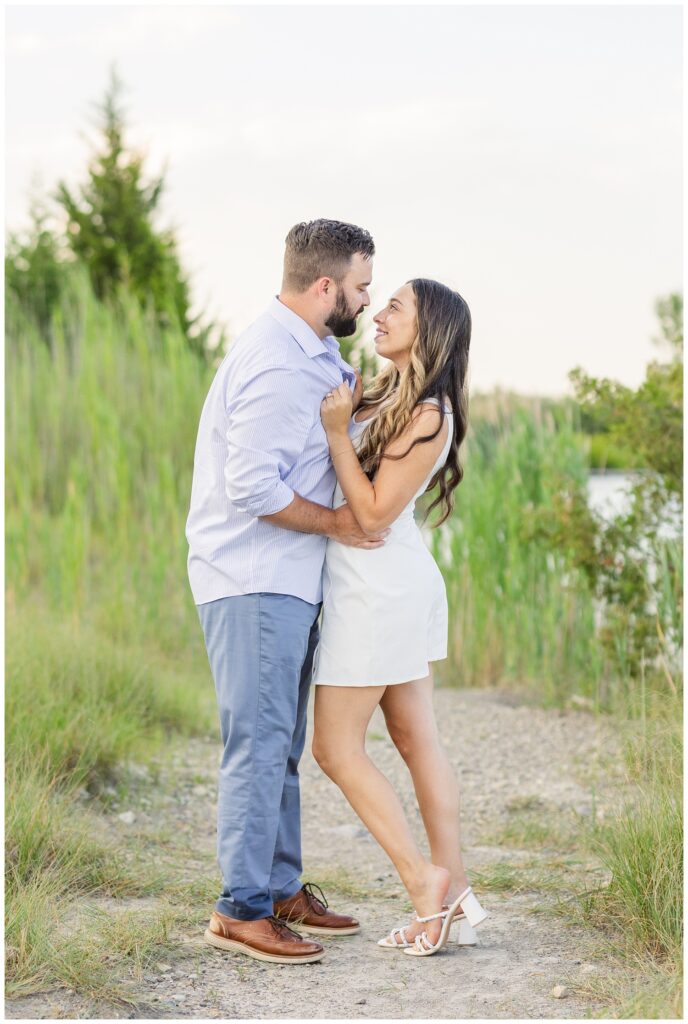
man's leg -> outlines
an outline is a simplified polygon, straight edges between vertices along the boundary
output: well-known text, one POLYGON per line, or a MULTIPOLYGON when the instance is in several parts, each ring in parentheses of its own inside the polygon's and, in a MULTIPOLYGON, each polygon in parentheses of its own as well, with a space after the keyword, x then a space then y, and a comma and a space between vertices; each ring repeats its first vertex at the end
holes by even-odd
POLYGON ((320 636, 318 624, 321 605, 318 605, 310 632, 306 656, 301 671, 296 725, 287 763, 281 802, 279 826, 270 880, 271 891, 275 901, 287 899, 300 891, 302 883, 300 794, 298 766, 304 748, 307 728, 307 712, 312 674, 313 658, 320 636))
POLYGON ((289 595, 259 593, 223 598, 197 606, 216 689, 223 747, 219 769, 217 857, 223 878, 223 890, 215 909, 234 919, 253 920, 273 914, 270 877, 278 828, 285 773, 298 717, 299 686, 316 606, 289 595))

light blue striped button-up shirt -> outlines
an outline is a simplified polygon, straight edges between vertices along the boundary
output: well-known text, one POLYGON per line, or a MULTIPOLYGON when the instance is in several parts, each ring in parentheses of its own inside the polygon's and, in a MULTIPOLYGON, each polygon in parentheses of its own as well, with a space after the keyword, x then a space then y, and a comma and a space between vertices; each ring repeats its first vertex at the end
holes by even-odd
POLYGON ((287 507, 295 494, 331 509, 336 479, 319 410, 325 394, 346 380, 353 391, 355 371, 340 355, 338 342, 331 335, 321 340, 309 325, 275 296, 264 313, 234 341, 218 369, 203 406, 196 443, 190 508, 186 524, 189 580, 196 605, 228 596, 260 592, 291 594, 314 604, 322 600, 322 571, 328 537, 285 529, 259 518, 287 507))

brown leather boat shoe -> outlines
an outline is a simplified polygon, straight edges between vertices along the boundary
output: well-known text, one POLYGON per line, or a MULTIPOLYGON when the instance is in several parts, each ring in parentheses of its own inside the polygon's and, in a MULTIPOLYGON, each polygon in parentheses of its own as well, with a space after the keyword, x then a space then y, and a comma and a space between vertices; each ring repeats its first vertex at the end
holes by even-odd
POLYGON ((275 902, 273 906, 275 917, 308 933, 319 935, 338 936, 352 935, 360 931, 360 924, 354 917, 336 913, 328 909, 328 903, 320 887, 312 883, 305 883, 299 892, 288 899, 275 902), (314 894, 313 887, 320 893, 320 899, 314 894))
POLYGON ((256 920, 242 921, 213 911, 203 938, 210 944, 220 949, 242 953, 258 960, 286 964, 316 962, 324 956, 325 950, 317 941, 306 939, 273 916, 256 920))

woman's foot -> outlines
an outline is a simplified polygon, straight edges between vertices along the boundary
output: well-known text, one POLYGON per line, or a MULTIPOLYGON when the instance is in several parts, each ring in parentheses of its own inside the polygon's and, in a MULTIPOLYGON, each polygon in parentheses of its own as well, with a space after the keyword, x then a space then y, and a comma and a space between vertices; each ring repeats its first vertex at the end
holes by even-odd
MULTIPOLYGON (((418 879, 418 884, 408 890, 416 913, 419 918, 440 912, 447 903, 447 897, 451 882, 451 876, 447 869, 429 863, 422 877, 418 879)), ((404 935, 408 942, 413 944, 415 937, 425 931, 431 943, 435 943, 439 937, 442 925, 442 918, 436 918, 435 920, 424 922, 413 920, 404 926, 404 935)))
POLYGON ((445 899, 445 903, 450 905, 470 886, 466 875, 464 875, 452 877, 450 885, 445 899))

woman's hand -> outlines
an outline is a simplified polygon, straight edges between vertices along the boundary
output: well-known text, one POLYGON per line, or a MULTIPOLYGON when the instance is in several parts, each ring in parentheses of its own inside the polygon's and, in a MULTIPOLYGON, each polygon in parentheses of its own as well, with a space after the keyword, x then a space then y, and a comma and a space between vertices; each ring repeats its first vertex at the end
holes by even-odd
POLYGON ((337 388, 327 394, 321 403, 321 419, 327 436, 341 435, 348 436, 348 428, 352 413, 353 400, 350 388, 345 381, 337 388))

